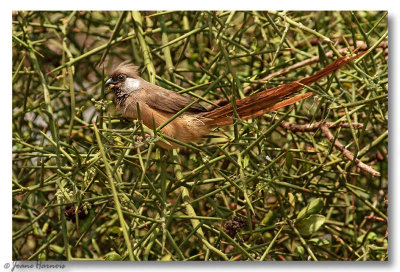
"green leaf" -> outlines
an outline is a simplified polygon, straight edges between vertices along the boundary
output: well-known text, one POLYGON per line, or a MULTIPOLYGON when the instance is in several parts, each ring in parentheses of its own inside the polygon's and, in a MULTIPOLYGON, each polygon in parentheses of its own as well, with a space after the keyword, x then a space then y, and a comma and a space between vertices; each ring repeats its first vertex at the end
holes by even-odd
POLYGON ((300 256, 304 256, 305 252, 304 246, 303 248, 301 245, 297 246, 295 249, 295 253, 300 256))
POLYGON ((80 233, 83 233, 87 231, 90 226, 91 222, 95 216, 93 209, 90 209, 89 212, 89 216, 87 217, 83 220, 79 221, 79 229, 80 233))
POLYGON ((50 245, 50 249, 55 252, 59 254, 62 254, 64 250, 64 248, 56 245, 50 245))
POLYGON ((249 165, 249 161, 250 159, 249 155, 246 155, 243 160, 243 168, 245 168, 249 165))
POLYGON ((270 225, 275 218, 276 217, 276 213, 273 211, 271 210, 267 213, 266 214, 262 220, 261 219, 260 225, 266 226, 270 225))
POLYGON ((122 231, 120 227, 116 226, 113 227, 109 230, 110 234, 117 235, 121 235, 122 233, 122 231))
POLYGON ((257 38, 255 37, 253 37, 252 48, 252 50, 257 51, 257 38))
POLYGON ((313 214, 306 218, 296 222, 295 225, 298 230, 302 235, 307 236, 311 235, 319 230, 324 223, 325 221, 325 217, 321 215, 315 214, 313 214))
POLYGON ((308 205, 301 210, 297 217, 297 220, 300 220, 312 214, 315 214, 321 211, 324 205, 324 202, 322 198, 318 198, 313 200, 308 204, 308 205))
POLYGON ((106 254, 104 258, 105 261, 121 261, 122 259, 120 255, 118 253, 114 252, 110 252, 106 254))
POLYGON ((172 258, 171 254, 166 254, 168 255, 164 255, 161 259, 161 261, 171 261, 172 259, 172 258))
POLYGON ((288 170, 290 170, 290 169, 292 165, 293 157, 292 153, 288 152, 286 155, 286 158, 285 163, 288 170))
MULTIPOLYGON (((367 241, 372 242, 374 242, 377 238, 377 234, 374 232, 370 232, 369 234, 368 232, 367 241)), ((364 239, 365 235, 364 233, 363 235, 362 235, 357 238, 357 242, 360 243, 362 243, 364 239)))

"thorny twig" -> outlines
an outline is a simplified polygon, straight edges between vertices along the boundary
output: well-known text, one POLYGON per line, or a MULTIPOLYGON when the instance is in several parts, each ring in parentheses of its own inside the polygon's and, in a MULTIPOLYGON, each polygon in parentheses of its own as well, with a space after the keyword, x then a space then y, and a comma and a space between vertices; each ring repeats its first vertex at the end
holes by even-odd
MULTIPOLYGON (((294 64, 278 71, 270 74, 259 80, 267 82, 271 79, 278 76, 286 74, 292 71, 297 69, 311 64, 316 63, 320 60, 320 56, 316 56, 294 64)), ((247 94, 259 87, 259 83, 253 83, 243 89, 243 94, 247 94)), ((215 105, 221 106, 225 105, 229 102, 226 98, 222 98, 214 101, 215 105)), ((361 50, 366 50, 366 44, 361 41, 356 41, 356 48, 359 48, 361 50)), ((324 55, 328 58, 332 58, 334 56, 334 52, 331 50, 324 55)), ((379 45, 380 48, 386 48, 385 51, 386 52, 388 44, 386 40, 379 45)), ((341 54, 345 54, 349 50, 346 48, 342 48, 337 51, 341 54)))
MULTIPOLYGON (((354 161, 357 167, 366 172, 374 176, 380 176, 380 173, 376 171, 371 167, 365 164, 358 159, 354 159, 354 154, 347 150, 344 145, 339 142, 330 131, 329 128, 338 127, 349 128, 350 124, 346 122, 341 122, 335 125, 331 122, 325 122, 321 121, 311 124, 295 124, 284 121, 283 120, 280 124, 281 128, 282 127, 293 132, 310 132, 318 130, 320 128, 324 135, 327 137, 329 141, 333 142, 335 147, 342 151, 343 155, 351 161, 355 160, 354 161)), ((352 123, 354 129, 359 129, 363 127, 363 124, 359 123, 352 123)))
POLYGON ((347 150, 344 145, 339 142, 330 131, 328 126, 326 125, 321 125, 321 130, 328 139, 332 142, 333 142, 334 146, 342 152, 345 157, 352 161, 354 160, 355 165, 365 172, 369 173, 374 176, 380 176, 380 173, 375 170, 371 167, 365 164, 358 159, 354 158, 354 154, 347 150))
MULTIPOLYGON (((337 124, 335 124, 332 122, 325 122, 321 121, 311 124, 296 124, 290 123, 286 121, 281 121, 280 126, 284 128, 293 132, 309 132, 318 130, 321 126, 323 124, 330 128, 336 127, 349 128, 350 124, 346 122, 341 122, 337 124)), ((359 129, 363 127, 363 124, 359 123, 352 123, 354 129, 359 129)))

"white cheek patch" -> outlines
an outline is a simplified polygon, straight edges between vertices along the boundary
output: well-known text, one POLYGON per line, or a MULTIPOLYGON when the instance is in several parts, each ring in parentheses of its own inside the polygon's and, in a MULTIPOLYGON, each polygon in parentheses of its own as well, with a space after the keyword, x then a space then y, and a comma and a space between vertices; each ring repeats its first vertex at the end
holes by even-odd
POLYGON ((140 81, 136 79, 130 78, 126 78, 125 83, 125 88, 130 92, 132 92, 138 90, 140 87, 140 81))

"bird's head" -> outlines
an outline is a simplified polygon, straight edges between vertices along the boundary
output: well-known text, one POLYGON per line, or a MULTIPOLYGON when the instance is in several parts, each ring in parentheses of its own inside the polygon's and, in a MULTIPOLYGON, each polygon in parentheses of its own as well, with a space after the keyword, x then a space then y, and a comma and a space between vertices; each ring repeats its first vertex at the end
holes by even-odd
POLYGON ((132 92, 136 91, 140 89, 142 84, 142 80, 138 74, 138 67, 134 65, 124 62, 114 68, 109 79, 105 83, 105 87, 114 91, 114 92, 117 97, 126 95, 132 92))

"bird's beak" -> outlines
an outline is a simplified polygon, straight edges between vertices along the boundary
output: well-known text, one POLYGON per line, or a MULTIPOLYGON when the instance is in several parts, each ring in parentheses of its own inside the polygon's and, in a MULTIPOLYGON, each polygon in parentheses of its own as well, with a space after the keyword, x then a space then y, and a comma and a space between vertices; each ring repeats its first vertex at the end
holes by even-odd
POLYGON ((116 83, 111 79, 113 78, 109 78, 105 83, 105 86, 106 88, 113 87, 113 85, 116 83))

